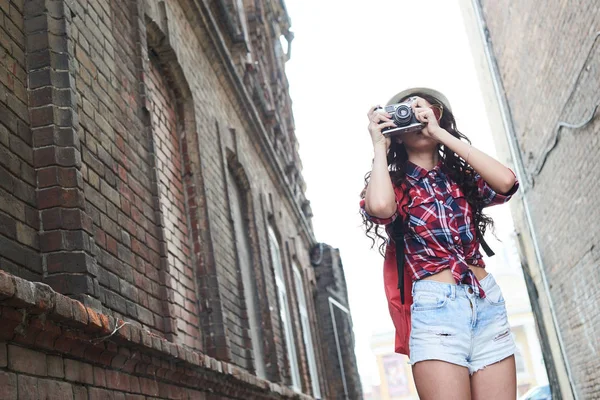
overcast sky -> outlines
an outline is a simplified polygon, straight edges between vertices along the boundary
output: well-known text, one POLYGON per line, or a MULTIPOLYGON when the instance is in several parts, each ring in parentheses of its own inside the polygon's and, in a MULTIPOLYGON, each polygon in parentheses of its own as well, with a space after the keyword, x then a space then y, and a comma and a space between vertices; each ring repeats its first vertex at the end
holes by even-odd
MULTIPOLYGON (((358 210, 359 194, 363 187, 363 177, 370 168, 373 152, 368 132, 366 112, 373 105, 385 102, 396 93, 408 87, 425 86, 438 89, 449 98, 460 130, 471 138, 475 146, 494 156, 493 145, 472 57, 457 0, 353 0, 285 0, 295 34, 291 57, 286 66, 303 166, 303 175, 307 183, 307 195, 314 211, 313 223, 317 239, 340 249, 345 269, 356 340, 356 353, 363 384, 377 383, 379 379, 370 345, 371 334, 393 329, 389 315, 382 283, 382 258, 377 251, 369 249, 370 241, 365 236, 358 210)), ((511 220, 505 205, 495 212, 504 213, 503 221, 511 220)))

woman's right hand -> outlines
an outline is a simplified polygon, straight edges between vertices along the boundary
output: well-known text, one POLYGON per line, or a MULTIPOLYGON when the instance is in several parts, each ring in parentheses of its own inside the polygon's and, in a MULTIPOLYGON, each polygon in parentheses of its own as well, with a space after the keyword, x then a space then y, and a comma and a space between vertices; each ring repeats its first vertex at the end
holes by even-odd
POLYGON ((391 115, 387 113, 383 112, 384 113, 374 111, 380 107, 376 106, 370 108, 367 114, 370 122, 369 123, 368 128, 374 147, 381 146, 385 146, 386 151, 390 148, 391 141, 390 137, 384 136, 381 132, 383 128, 390 127, 397 127, 391 119, 391 115))

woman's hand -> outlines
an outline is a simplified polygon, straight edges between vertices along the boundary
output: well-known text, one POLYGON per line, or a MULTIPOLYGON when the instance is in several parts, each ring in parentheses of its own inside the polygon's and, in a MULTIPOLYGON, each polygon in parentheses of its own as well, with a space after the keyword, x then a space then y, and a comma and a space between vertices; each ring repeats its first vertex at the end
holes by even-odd
POLYGON ((423 99, 419 97, 415 97, 413 102, 411 106, 416 116, 417 120, 425 124, 425 126, 421 132, 427 137, 429 137, 439 142, 440 140, 440 133, 444 130, 440 126, 437 118, 433 110, 429 104, 423 99))
POLYGON ((382 134, 382 129, 388 127, 397 127, 391 119, 391 115, 387 113, 383 112, 384 113, 375 111, 380 106, 376 106, 370 108, 367 114, 370 122, 369 123, 368 128, 374 147, 381 146, 385 146, 386 151, 389 149, 391 142, 390 138, 382 134))

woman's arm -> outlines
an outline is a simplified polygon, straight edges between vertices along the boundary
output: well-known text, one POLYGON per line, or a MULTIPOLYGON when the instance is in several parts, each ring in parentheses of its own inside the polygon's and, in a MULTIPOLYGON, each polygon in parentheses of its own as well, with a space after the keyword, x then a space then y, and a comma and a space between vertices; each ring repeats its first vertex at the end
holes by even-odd
POLYGON ((395 195, 388 168, 387 161, 387 146, 383 143, 374 146, 374 152, 375 154, 369 182, 367 188, 365 196, 365 211, 371 216, 379 218, 387 218, 393 215, 396 211, 397 207, 395 195))
POLYGON ((514 187, 516 180, 514 173, 500 162, 469 144, 453 136, 444 129, 440 128, 436 135, 439 141, 469 163, 473 168, 493 190, 499 193, 507 193, 514 187))
POLYGON ((365 211, 371 216, 379 218, 387 218, 394 215, 397 209, 396 199, 387 164, 387 154, 391 141, 381 134, 381 130, 386 127, 393 127, 397 126, 390 120, 391 115, 375 112, 375 106, 369 110, 368 115, 370 123, 368 127, 373 144, 374 152, 374 159, 370 177, 365 196, 365 211))
POLYGON ((513 172, 501 163, 483 152, 453 136, 447 131, 440 127, 432 109, 427 106, 423 99, 417 97, 417 101, 413 105, 413 109, 416 113, 419 121, 427 123, 427 127, 422 132, 431 137, 439 142, 453 151, 467 162, 495 192, 505 194, 515 187, 516 178, 513 172))

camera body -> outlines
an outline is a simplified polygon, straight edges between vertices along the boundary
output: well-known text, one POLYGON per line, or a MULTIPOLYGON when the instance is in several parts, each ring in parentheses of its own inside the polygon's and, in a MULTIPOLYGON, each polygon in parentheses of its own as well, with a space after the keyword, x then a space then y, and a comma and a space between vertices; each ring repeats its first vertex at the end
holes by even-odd
POLYGON ((394 136, 406 133, 418 131, 422 130, 426 125, 417 120, 416 116, 413 111, 411 106, 414 100, 411 98, 404 102, 392 104, 376 109, 375 112, 386 113, 390 114, 393 121, 397 127, 387 127, 382 129, 381 133, 386 136, 394 136))

